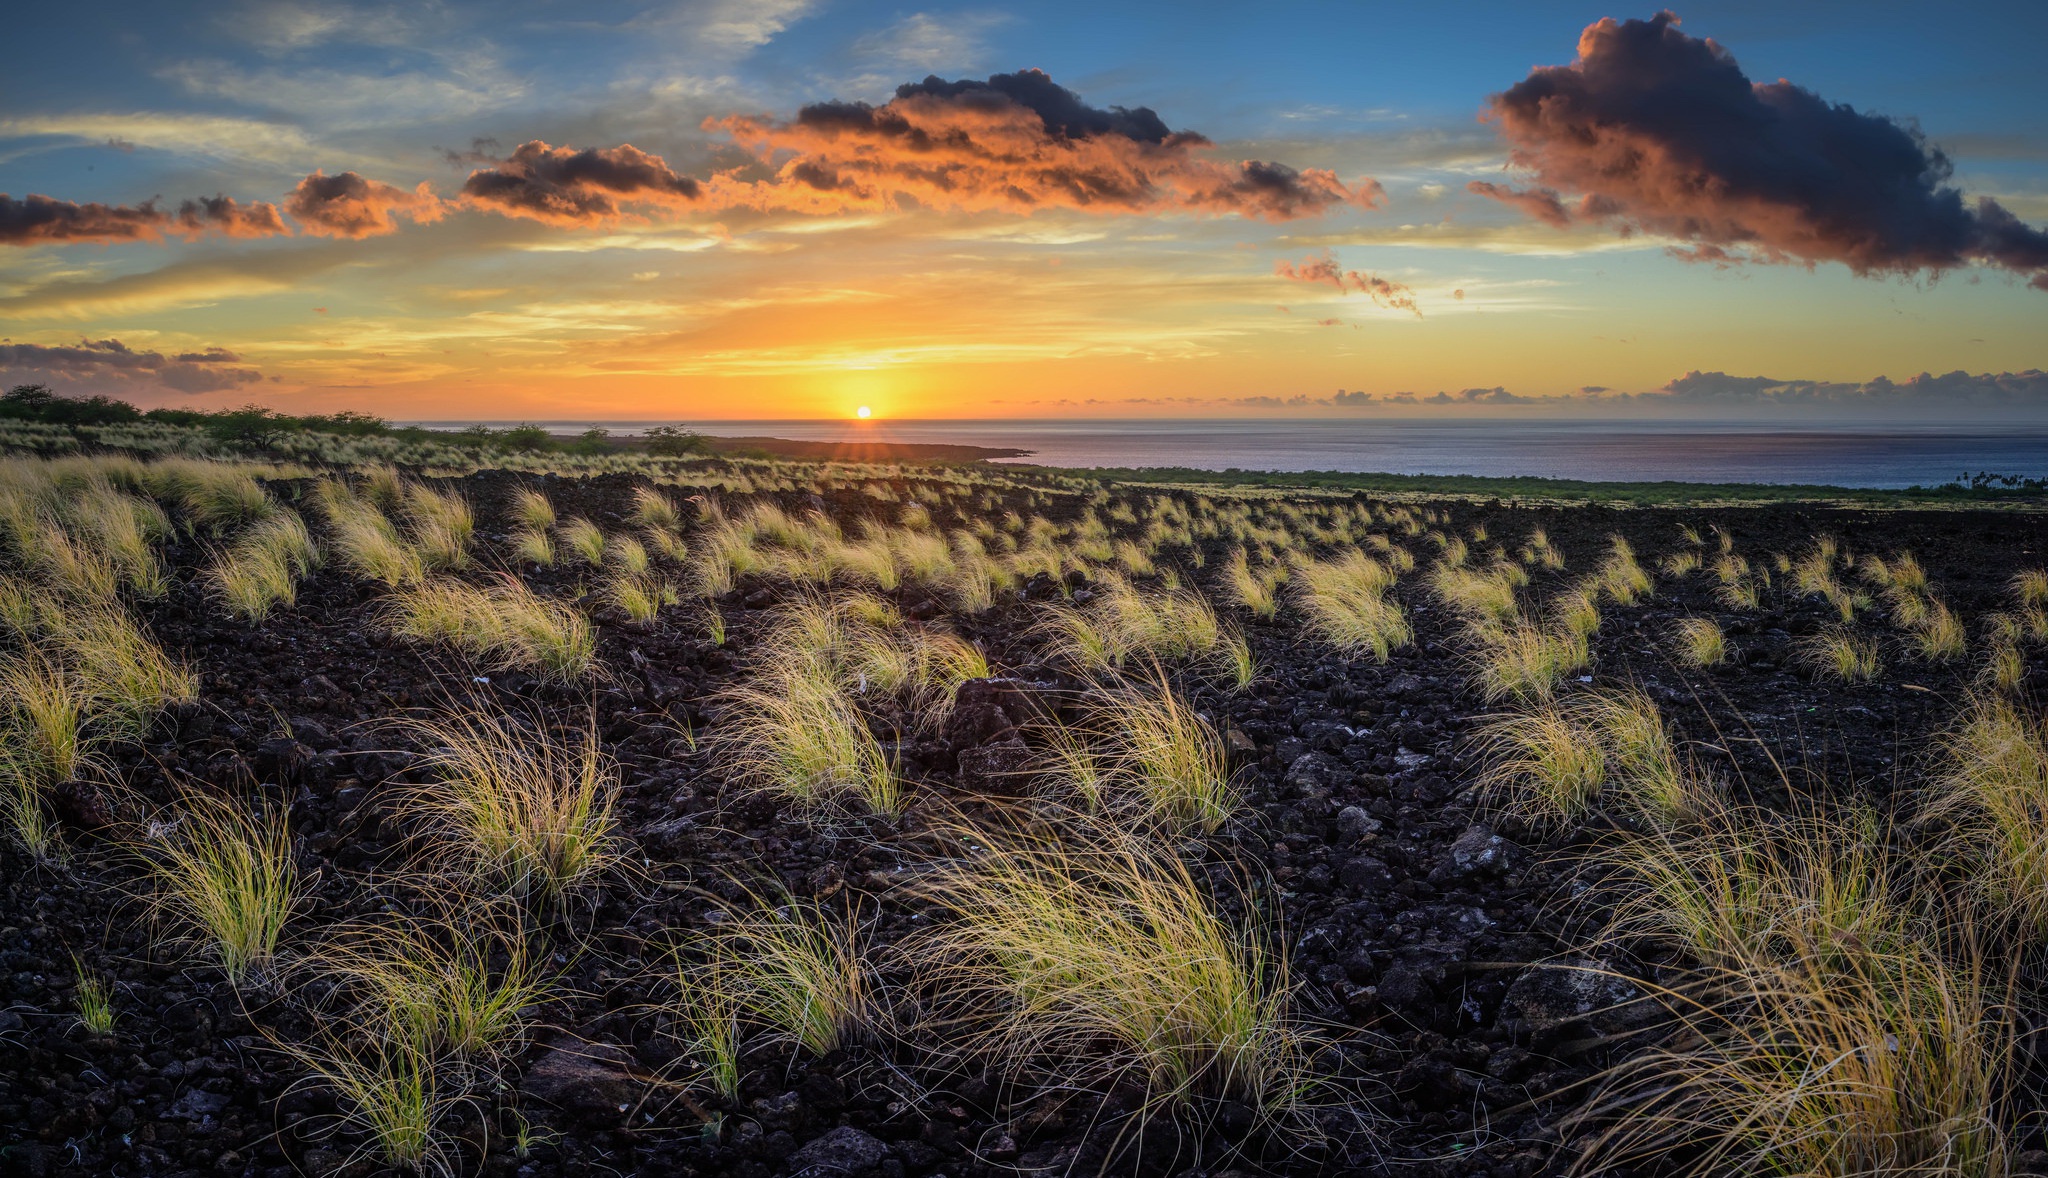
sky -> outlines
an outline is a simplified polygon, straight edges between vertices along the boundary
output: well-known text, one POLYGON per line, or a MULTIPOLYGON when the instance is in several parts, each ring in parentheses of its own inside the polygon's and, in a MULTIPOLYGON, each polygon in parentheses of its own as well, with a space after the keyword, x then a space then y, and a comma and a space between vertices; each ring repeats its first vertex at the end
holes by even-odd
POLYGON ((1659 11, 1566 3, 1083 3, 881 5, 828 0, 372 2, 252 0, 238 4, 29 6, 13 14, 0 105, 0 380, 161 404, 369 411, 394 419, 695 420, 847 417, 864 404, 879 418, 1540 413, 2048 419, 2048 74, 2037 67, 2048 5, 1710 2, 1659 11))

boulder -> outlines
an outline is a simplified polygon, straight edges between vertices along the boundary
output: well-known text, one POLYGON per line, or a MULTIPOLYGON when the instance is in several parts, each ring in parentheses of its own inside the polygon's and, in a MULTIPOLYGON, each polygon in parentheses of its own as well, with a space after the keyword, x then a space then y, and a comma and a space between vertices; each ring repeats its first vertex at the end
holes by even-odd
POLYGON ((589 1121, 615 1123, 622 1119, 641 1098, 645 1090, 644 1077, 626 1049, 610 1044, 565 1040, 554 1043, 536 1063, 527 1069, 519 1088, 525 1096, 589 1121))

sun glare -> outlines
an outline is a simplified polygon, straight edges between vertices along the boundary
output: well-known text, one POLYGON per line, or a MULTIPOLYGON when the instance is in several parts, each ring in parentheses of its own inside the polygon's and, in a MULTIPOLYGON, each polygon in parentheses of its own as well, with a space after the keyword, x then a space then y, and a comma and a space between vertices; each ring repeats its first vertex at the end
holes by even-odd
POLYGON ((872 415, 872 411, 869 406, 863 405, 856 408, 856 417, 860 419, 869 419, 872 415))

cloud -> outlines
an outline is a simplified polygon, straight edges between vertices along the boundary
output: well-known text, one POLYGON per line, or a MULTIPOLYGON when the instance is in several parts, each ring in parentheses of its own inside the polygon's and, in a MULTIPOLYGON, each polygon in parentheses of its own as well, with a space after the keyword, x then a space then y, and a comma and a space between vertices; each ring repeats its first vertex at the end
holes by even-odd
POLYGON ((570 226, 614 222, 625 216, 625 205, 673 210, 693 206, 703 197, 703 184, 675 172, 662 158, 627 145, 606 149, 572 149, 534 140, 520 145, 511 155, 473 172, 464 183, 461 200, 470 206, 551 224, 570 226))
POLYGON ((1753 84, 1724 46, 1679 32, 1677 18, 1667 11, 1647 21, 1604 19, 1584 29, 1573 65, 1536 68, 1522 81, 1489 99, 1487 114, 1509 146, 1511 164, 1533 176, 1536 187, 1471 186, 1557 225, 1583 218, 1660 234, 1694 246, 1680 256, 1712 262, 1840 262, 1859 275, 1934 273, 1976 262, 2003 267, 2048 290, 2048 235, 2027 225, 1989 197, 1970 202, 1950 181, 1951 161, 1913 128, 1824 98, 1786 81, 1753 84), (1579 209, 1568 211, 1559 193, 1582 193, 1579 209))
POLYGON ((183 201, 173 219, 174 231, 188 237, 212 233, 233 238, 262 238, 289 234, 276 205, 261 201, 242 206, 233 198, 218 194, 213 197, 183 201))
POLYGON ((247 238, 274 236, 288 233, 275 205, 263 201, 243 205, 224 195, 183 201, 174 212, 159 208, 154 198, 134 206, 70 202, 32 193, 18 200, 0 192, 0 244, 26 246, 54 243, 87 242, 105 243, 160 240, 167 234, 192 238, 207 235, 247 238))
POLYGON ((368 179, 350 170, 329 176, 317 171, 301 180, 286 198, 285 208, 310 235, 355 238, 391 234, 399 228, 396 218, 401 215, 419 224, 436 221, 446 214, 444 205, 424 182, 411 191, 368 179))
POLYGON ((1653 402, 1660 397, 1674 406, 1850 409, 1874 413, 1906 409, 1961 412, 1971 410, 2048 410, 2048 372, 2031 369, 2017 372, 1971 374, 1959 370, 1940 375, 1925 373, 1898 382, 1882 375, 1866 382, 1834 382, 1761 376, 1737 377, 1721 372, 1690 371, 1654 392, 1635 395, 1635 401, 1653 402))
POLYGON ((1341 270, 1333 255, 1326 251, 1319 257, 1305 259, 1299 263, 1282 260, 1276 264, 1275 274, 1292 280, 1317 283, 1328 282, 1344 294, 1354 290, 1368 295, 1376 305, 1392 309, 1406 310, 1419 318, 1423 317, 1411 289, 1405 285, 1364 272, 1341 270))
POLYGON ((898 87, 895 98, 878 107, 862 102, 832 101, 806 105, 789 121, 737 116, 706 121, 706 129, 723 130, 773 172, 771 179, 751 181, 721 176, 720 197, 742 205, 809 212, 916 207, 942 210, 1029 212, 1054 207, 1102 213, 1182 212, 1281 221, 1315 215, 1346 205, 1377 207, 1386 199, 1376 180, 1347 187, 1331 172, 1256 160, 1232 162, 1209 158, 1210 141, 1197 133, 1171 130, 1151 108, 1094 108, 1035 69, 978 80, 927 79, 898 87))
POLYGON ((76 345, 40 345, 0 341, 0 384, 47 383, 64 393, 124 393, 167 390, 183 393, 213 392, 258 383, 264 378, 257 370, 242 366, 241 356, 219 346, 167 356, 159 351, 136 351, 118 339, 96 340, 81 339, 76 345))

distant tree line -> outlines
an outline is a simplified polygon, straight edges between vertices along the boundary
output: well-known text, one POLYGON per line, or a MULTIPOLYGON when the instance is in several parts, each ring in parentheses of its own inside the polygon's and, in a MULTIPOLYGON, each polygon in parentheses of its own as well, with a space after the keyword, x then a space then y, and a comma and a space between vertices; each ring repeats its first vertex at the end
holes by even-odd
MULTIPOLYGON (((253 404, 231 409, 211 410, 160 408, 144 411, 125 401, 101 395, 86 397, 63 396, 42 384, 22 384, 0 393, 0 420, 30 421, 63 426, 103 426, 144 422, 200 429, 226 445, 261 448, 284 434, 305 432, 357 437, 382 436, 413 443, 432 442, 500 452, 602 454, 614 448, 609 431, 593 427, 572 440, 558 439, 540 425, 528 423, 502 428, 475 425, 459 431, 434 431, 415 426, 395 427, 379 416, 352 411, 324 414, 290 415, 253 404)), ((645 449, 656 456, 680 457, 711 452, 709 443, 699 434, 682 426, 664 425, 644 431, 645 449)))

